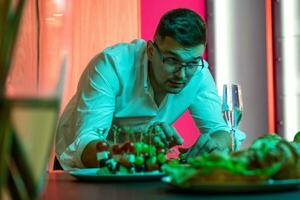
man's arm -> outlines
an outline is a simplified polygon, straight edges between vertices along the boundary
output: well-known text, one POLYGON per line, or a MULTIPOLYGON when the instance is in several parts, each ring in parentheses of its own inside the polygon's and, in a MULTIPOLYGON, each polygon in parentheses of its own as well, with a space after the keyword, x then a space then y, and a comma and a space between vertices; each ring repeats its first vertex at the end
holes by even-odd
POLYGON ((232 149, 232 140, 231 133, 224 131, 216 131, 216 132, 209 134, 204 134, 199 137, 197 141, 188 151, 185 155, 185 158, 198 156, 199 155, 205 152, 211 153, 214 152, 230 152, 232 149))
POLYGON ((88 167, 94 167, 97 165, 96 160, 96 144, 95 140, 101 140, 101 136, 103 139, 107 136, 101 133, 100 129, 106 129, 110 128, 112 122, 113 114, 115 110, 115 98, 119 90, 118 78, 111 62, 113 62, 104 53, 94 58, 89 64, 82 75, 79 83, 77 92, 75 97, 71 98, 73 102, 68 104, 63 115, 60 120, 57 136, 57 145, 60 141, 60 152, 57 153, 60 162, 65 169, 88 167))
POLYGON ((221 151, 225 150, 228 151, 231 146, 231 136, 230 129, 226 123, 222 115, 221 100, 217 92, 217 89, 214 81, 207 67, 201 71, 201 79, 197 87, 197 93, 192 103, 189 107, 189 110, 201 134, 197 141, 189 151, 190 155, 193 156, 205 152, 221 151))

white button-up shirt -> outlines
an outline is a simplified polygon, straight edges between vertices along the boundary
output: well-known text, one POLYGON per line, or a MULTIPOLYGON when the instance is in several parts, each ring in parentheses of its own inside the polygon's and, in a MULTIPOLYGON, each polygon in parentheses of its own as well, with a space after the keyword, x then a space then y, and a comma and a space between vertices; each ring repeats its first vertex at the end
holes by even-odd
POLYGON ((143 40, 136 40, 130 43, 122 43, 106 49, 101 53, 95 56, 84 71, 78 85, 77 91, 65 109, 59 121, 56 137, 56 155, 61 164, 64 169, 80 168, 84 167, 81 161, 81 154, 87 144, 94 140, 100 140, 107 137, 107 131, 103 134, 102 130, 109 130, 113 123, 118 126, 128 126, 135 130, 140 129, 145 129, 146 126, 157 121, 173 124, 188 108, 196 124, 202 134, 207 134, 221 130, 230 131, 222 116, 220 99, 218 95, 214 81, 208 68, 207 62, 202 70, 198 69, 184 89, 179 94, 167 94, 158 108, 154 100, 153 90, 148 79, 148 60, 146 50, 146 42, 143 40))

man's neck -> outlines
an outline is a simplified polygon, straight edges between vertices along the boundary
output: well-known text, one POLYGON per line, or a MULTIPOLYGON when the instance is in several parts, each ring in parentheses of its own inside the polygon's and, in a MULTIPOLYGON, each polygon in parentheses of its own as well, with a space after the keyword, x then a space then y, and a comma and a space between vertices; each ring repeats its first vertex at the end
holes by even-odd
POLYGON ((154 99, 157 106, 159 107, 161 103, 166 95, 167 94, 155 94, 154 92, 154 99))

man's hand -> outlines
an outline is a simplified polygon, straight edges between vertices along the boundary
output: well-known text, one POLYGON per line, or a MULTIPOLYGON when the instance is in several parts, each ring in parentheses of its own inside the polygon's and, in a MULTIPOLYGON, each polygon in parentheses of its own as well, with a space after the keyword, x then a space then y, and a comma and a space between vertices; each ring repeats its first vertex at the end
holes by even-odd
POLYGON ((225 131, 218 131, 213 133, 208 136, 209 135, 204 135, 200 136, 195 144, 185 153, 183 157, 186 159, 190 157, 195 157, 205 152, 206 152, 210 153, 219 151, 226 152, 230 152, 232 148, 232 138, 230 133, 225 131))
POLYGON ((168 124, 164 122, 156 122, 148 128, 148 134, 149 138, 153 144, 157 146, 162 147, 170 148, 177 145, 182 145, 184 141, 183 140, 182 138, 173 126, 168 124))
POLYGON ((83 164, 86 168, 94 168, 98 166, 98 162, 96 156, 97 150, 96 145, 100 140, 96 140, 91 142, 85 147, 85 149, 83 151, 81 156, 81 160, 83 164))

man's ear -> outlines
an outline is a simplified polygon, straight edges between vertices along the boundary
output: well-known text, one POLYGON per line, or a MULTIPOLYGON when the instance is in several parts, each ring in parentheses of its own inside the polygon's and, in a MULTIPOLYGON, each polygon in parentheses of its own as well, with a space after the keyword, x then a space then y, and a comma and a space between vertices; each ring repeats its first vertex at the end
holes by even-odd
POLYGON ((147 55, 149 60, 151 61, 153 57, 154 49, 152 42, 150 41, 151 40, 147 41, 147 55))

